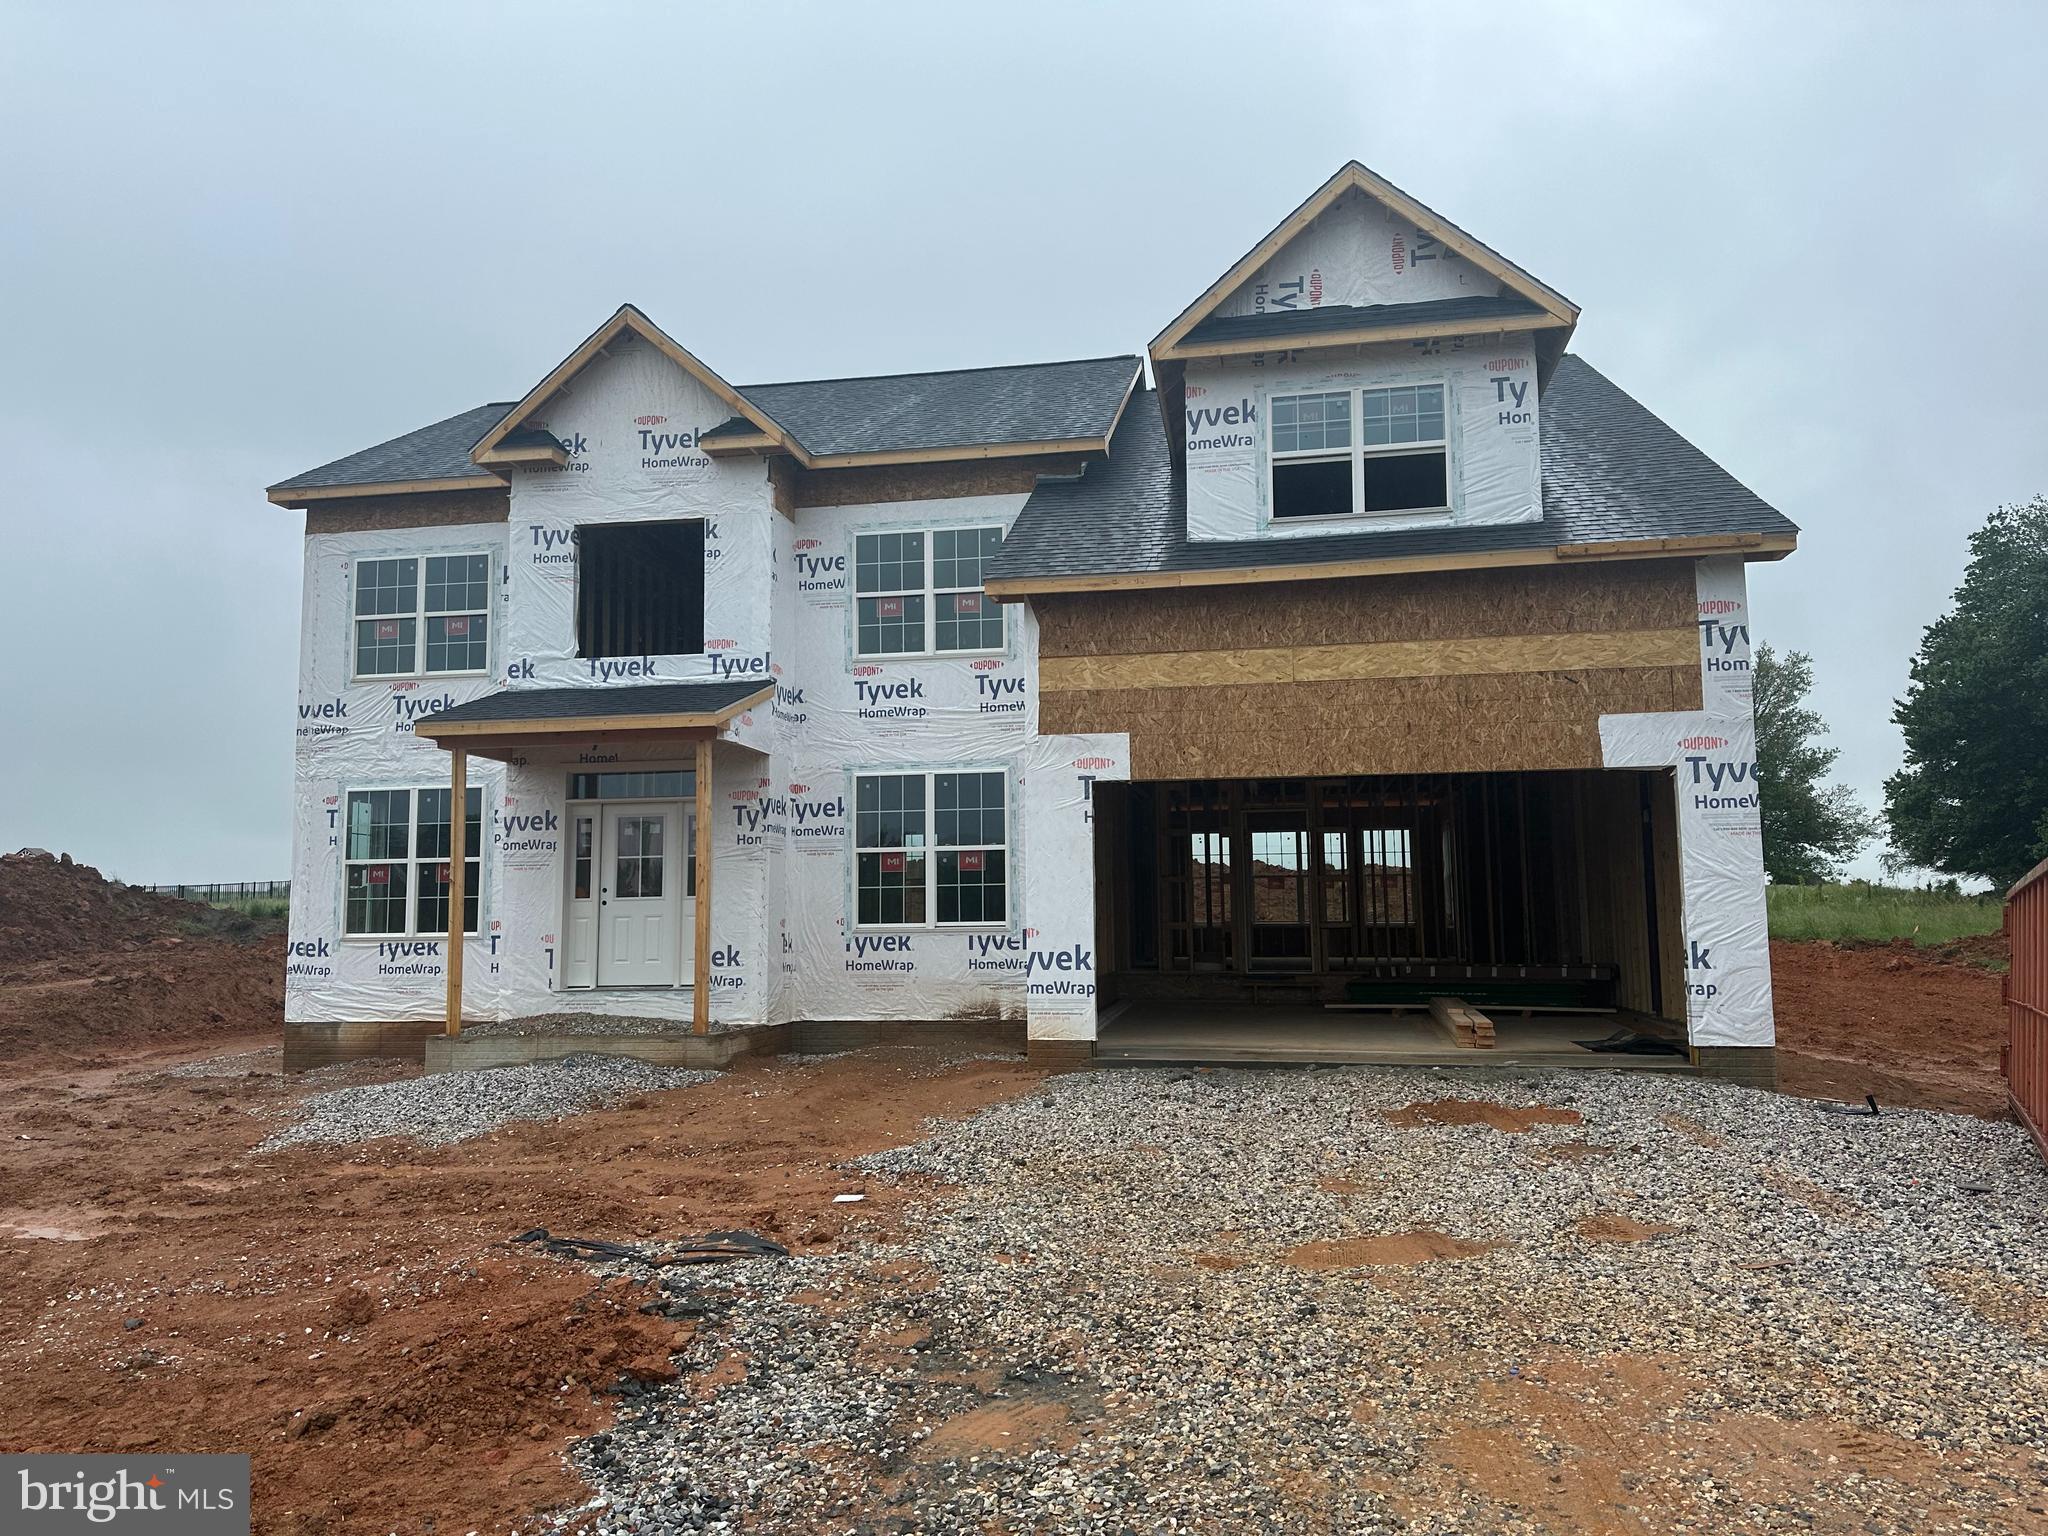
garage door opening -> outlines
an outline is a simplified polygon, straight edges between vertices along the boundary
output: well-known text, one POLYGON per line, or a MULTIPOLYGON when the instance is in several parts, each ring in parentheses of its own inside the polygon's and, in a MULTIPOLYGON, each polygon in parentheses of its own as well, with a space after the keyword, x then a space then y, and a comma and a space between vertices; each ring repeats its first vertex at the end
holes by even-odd
POLYGON ((1200 1025, 1258 1058, 1311 1034, 1330 1048, 1424 1053, 1508 1044, 1560 1055, 1681 1064, 1685 1013, 1682 924, 1674 787, 1669 771, 1580 771, 1455 775, 1147 782, 1096 786, 1097 943, 1104 962, 1102 1055, 1114 1056, 1140 1036, 1200 1025), (1576 1041, 1611 1037, 1627 1050, 1590 1051, 1576 1041))

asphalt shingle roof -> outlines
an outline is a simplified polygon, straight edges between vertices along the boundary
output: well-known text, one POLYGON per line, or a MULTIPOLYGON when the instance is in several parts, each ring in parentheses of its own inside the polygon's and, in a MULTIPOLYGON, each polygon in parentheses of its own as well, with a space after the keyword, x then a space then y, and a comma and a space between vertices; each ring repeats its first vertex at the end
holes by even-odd
MULTIPOLYGON (((814 456, 1103 438, 1140 369, 1137 355, 1094 359, 953 371, 748 386, 739 391, 790 432, 814 456)), ((452 478, 496 479, 468 458, 473 445, 513 408, 513 402, 479 407, 277 483, 274 491, 452 478)), ((707 439, 753 435, 757 428, 736 417, 705 434, 707 439)), ((506 440, 511 445, 554 441, 546 434, 524 429, 506 440)))
POLYGON ((1155 394, 1132 399, 1105 460, 1095 461, 1081 477, 1041 480, 1017 518, 988 577, 995 581, 1061 576, 1210 570, 1542 548, 1568 544, 1729 533, 1795 534, 1796 526, 1583 360, 1566 355, 1544 391, 1541 431, 1542 519, 1518 525, 1401 531, 1388 530, 1256 540, 1190 541, 1186 535, 1184 480, 1173 462, 1155 394))
POLYGON ((1245 316, 1211 316, 1198 323, 1178 345, 1257 339, 1287 339, 1354 330, 1375 330, 1422 323, 1468 322, 1546 314, 1540 305, 1520 296, 1470 296, 1413 303, 1362 306, 1328 305, 1302 310, 1274 310, 1245 316))
POLYGON ((500 690, 421 719, 418 726, 510 720, 571 720, 586 717, 710 713, 721 711, 764 691, 769 684, 759 679, 737 682, 675 683, 621 686, 520 689, 500 690))
POLYGON ((1141 366, 1137 355, 1125 355, 1077 361, 740 387, 738 392, 793 434, 806 451, 816 456, 1104 437, 1141 366))
POLYGON ((479 406, 279 482, 270 490, 284 490, 436 479, 474 478, 481 483, 495 483, 495 477, 469 459, 470 450, 517 402, 500 402, 479 406))

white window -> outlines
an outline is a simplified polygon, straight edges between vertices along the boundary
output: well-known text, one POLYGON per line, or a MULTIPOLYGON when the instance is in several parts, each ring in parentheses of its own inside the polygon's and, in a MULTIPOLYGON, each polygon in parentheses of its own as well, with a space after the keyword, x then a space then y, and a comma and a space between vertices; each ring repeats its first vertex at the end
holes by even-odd
POLYGON ((1002 924, 1008 921, 1006 777, 1002 772, 969 771, 856 776, 855 799, 857 926, 869 928, 938 927, 1002 924))
POLYGON ((862 656, 982 653, 1002 650, 1005 643, 1003 607, 982 590, 986 567, 1000 550, 1003 532, 998 526, 977 528, 859 534, 855 540, 857 653, 862 656))
POLYGON ((488 670, 489 556, 481 552, 450 555, 364 559, 355 562, 354 603, 354 677, 362 678, 482 674, 488 670))
POLYGON ((1275 396, 1269 401, 1271 506, 1273 519, 1336 517, 1446 510, 1450 507, 1444 384, 1433 384, 1275 396))
MULTIPOLYGON (((344 796, 344 934, 349 937, 401 937, 447 935, 451 866, 450 788, 351 790, 344 796)), ((469 786, 466 797, 464 932, 479 933, 482 832, 482 788, 469 786)))

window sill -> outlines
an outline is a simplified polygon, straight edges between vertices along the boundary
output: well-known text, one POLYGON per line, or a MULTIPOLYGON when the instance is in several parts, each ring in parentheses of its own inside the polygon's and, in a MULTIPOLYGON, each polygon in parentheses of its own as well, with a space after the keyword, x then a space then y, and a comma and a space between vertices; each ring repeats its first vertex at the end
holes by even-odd
MULTIPOLYGON (((447 934, 437 931, 428 933, 346 934, 340 936, 338 942, 344 945, 365 946, 393 943, 447 942, 447 934)), ((465 940, 477 940, 486 936, 479 932, 468 932, 463 935, 465 940)))
POLYGON ((994 658, 1006 658, 1010 653, 1006 646, 1001 648, 976 650, 907 652, 865 654, 856 652, 852 659, 854 665, 883 664, 893 662, 925 662, 943 660, 968 660, 994 658))
POLYGON ((350 679, 350 686, 360 686, 390 683, 424 682, 478 678, 488 678, 492 675, 489 669, 459 672, 436 672, 401 674, 379 674, 355 676, 350 679))
POLYGON ((1343 513, 1282 517, 1267 515, 1263 525, 1269 528, 1297 526, 1340 526, 1406 518, 1428 518, 1449 519, 1455 516, 1455 509, 1447 506, 1375 512, 1343 513))

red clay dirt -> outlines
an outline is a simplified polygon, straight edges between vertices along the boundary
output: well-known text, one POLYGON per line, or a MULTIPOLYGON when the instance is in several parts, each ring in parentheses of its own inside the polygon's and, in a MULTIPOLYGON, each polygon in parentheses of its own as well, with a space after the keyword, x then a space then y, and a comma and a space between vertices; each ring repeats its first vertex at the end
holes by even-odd
MULTIPOLYGON (((663 1377, 689 1326, 637 1310, 652 1295, 507 1242, 528 1228, 631 1242, 739 1226, 806 1253, 889 1233, 910 1189, 869 1184, 863 1202, 835 1206, 832 1195, 861 1185, 834 1163, 914 1139, 925 1116, 958 1116, 1030 1089, 1043 1075, 1017 1062, 962 1062, 902 1051, 807 1066, 760 1063, 703 1084, 548 1125, 522 1125, 438 1151, 396 1141, 251 1155, 275 1114, 309 1086, 276 1077, 174 1078, 131 1070, 9 1069, 0 1116, 0 1302, 1 1449, 253 1452, 256 1530, 298 1536, 393 1530, 502 1531, 588 1494, 562 1459, 567 1441, 611 1422, 621 1380, 663 1377)), ((409 1069, 359 1064, 342 1071, 353 1082, 409 1069)), ((267 1046, 276 1034, 224 1044, 267 1046)), ((126 1067, 163 1065, 136 1053, 126 1067)))
POLYGON ((0 856, 0 1062, 69 1063, 88 1067, 134 1049, 276 1031, 282 1020, 284 941, 281 922, 263 921, 107 881, 90 867, 33 850, 0 856))
POLYGON ((2008 957, 2003 936, 1991 935, 1939 947, 1915 948, 1908 940, 1862 945, 1776 941, 1771 944, 1780 1087, 1790 1094, 1855 1102, 1872 1093, 1882 1105, 1926 1107, 2002 1119, 2009 1112, 1998 1065, 2004 1021, 1999 970, 2008 957))

